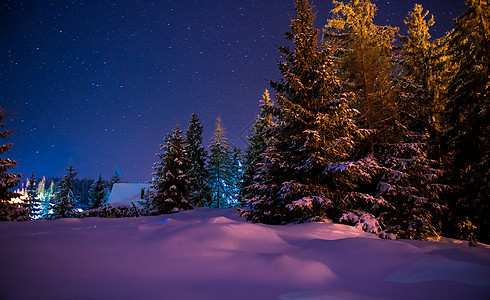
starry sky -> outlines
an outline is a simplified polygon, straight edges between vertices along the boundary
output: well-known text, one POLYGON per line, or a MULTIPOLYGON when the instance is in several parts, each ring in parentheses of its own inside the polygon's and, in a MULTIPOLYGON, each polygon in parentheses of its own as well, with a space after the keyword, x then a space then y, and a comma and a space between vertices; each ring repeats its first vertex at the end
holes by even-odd
MULTIPOLYGON (((246 137, 259 110, 258 101, 271 80, 279 79, 277 45, 288 45, 284 33, 294 12, 294 0, 189 0, 53 1, 5 1, 0 1, 0 105, 7 109, 6 129, 16 130, 6 141, 15 143, 7 155, 19 163, 12 172, 29 175, 33 171, 39 176, 62 176, 70 162, 79 173, 78 178, 110 177, 115 166, 121 170, 123 180, 144 182, 151 179, 152 167, 164 137, 178 123, 184 130, 193 111, 198 114, 204 127, 204 145, 208 145, 218 116, 222 117, 231 145, 246 148, 246 137)), ((464 0, 419 0, 421 4, 434 15, 436 23, 430 31, 435 39, 453 28, 452 20, 464 10, 464 0)), ((375 23, 400 27, 400 33, 406 32, 403 20, 415 2, 406 0, 376 1, 378 12, 375 23)), ((314 0, 318 29, 325 24, 332 8, 331 0, 314 0)))

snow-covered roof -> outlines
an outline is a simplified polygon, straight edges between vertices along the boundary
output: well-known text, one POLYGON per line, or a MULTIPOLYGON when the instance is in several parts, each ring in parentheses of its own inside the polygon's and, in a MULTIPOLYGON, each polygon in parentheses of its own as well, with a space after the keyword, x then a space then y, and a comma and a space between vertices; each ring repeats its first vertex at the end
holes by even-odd
POLYGON ((132 201, 137 207, 142 206, 139 202, 144 200, 144 196, 149 190, 152 184, 146 183, 115 183, 112 190, 108 203, 112 206, 118 206, 131 205, 132 201))

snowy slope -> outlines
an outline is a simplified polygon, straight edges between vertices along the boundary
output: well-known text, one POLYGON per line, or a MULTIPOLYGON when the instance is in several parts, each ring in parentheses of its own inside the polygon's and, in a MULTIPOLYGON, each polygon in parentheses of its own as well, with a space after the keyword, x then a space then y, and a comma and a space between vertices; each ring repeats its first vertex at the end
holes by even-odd
POLYGON ((314 223, 280 226, 246 223, 234 210, 197 209, 172 215, 118 219, 63 219, 51 221, 13 222, 0 222, 0 299, 287 299, 490 299, 490 248, 484 245, 469 247, 464 243, 447 239, 442 242, 400 241, 383 240, 352 227, 336 224, 314 223))

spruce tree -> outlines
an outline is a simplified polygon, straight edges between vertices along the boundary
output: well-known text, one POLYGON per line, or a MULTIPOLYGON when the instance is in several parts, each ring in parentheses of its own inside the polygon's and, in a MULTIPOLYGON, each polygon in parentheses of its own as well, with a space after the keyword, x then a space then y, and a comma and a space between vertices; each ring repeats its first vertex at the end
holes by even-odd
POLYGON ((286 47, 279 47, 279 51, 285 61, 280 63, 279 68, 284 78, 278 82, 271 82, 277 102, 273 105, 265 107, 276 120, 265 132, 268 147, 262 155, 263 161, 259 166, 258 175, 254 177, 257 182, 247 189, 253 197, 248 200, 251 209, 242 211, 242 215, 251 221, 275 224, 321 220, 332 218, 338 220, 344 208, 348 210, 349 206, 345 201, 347 194, 359 198, 352 193, 362 181, 369 179, 369 173, 360 171, 370 164, 369 158, 356 159, 355 150, 357 143, 371 132, 357 128, 354 118, 356 111, 350 107, 356 94, 343 92, 332 58, 334 50, 331 44, 320 46, 318 38, 319 32, 313 25, 315 17, 307 0, 297 0, 295 9, 298 16, 291 21, 291 31, 286 33, 286 38, 294 43, 294 51, 286 47))
MULTIPOLYGON (((46 188, 46 179, 44 176, 41 181, 39 183, 37 187, 37 192, 39 199, 38 205, 39 204, 38 214, 37 218, 42 219, 47 219, 51 213, 51 199, 53 198, 52 191, 54 188, 52 185, 51 188, 46 188)), ((50 183, 53 184, 53 182, 50 183)))
POLYGON ((111 192, 114 184, 117 183, 121 182, 121 173, 120 169, 116 167, 117 168, 114 168, 113 174, 110 180, 109 187, 109 192, 111 192))
POLYGON ((362 127, 376 130, 368 147, 373 148, 375 143, 391 141, 400 130, 397 118, 395 95, 393 87, 393 66, 392 62, 393 52, 393 42, 398 29, 390 26, 379 26, 372 23, 378 8, 369 0, 352 0, 347 3, 334 0, 333 18, 328 21, 323 34, 330 39, 336 42, 337 53, 336 54, 339 59, 342 78, 344 82, 344 88, 358 93, 356 108, 361 112, 360 119, 362 127))
POLYGON ((399 77, 401 88, 399 109, 407 125, 416 130, 426 130, 434 136, 436 127, 435 123, 438 116, 437 100, 438 88, 434 74, 435 56, 435 43, 430 40, 431 36, 429 32, 429 28, 434 25, 434 18, 426 19, 429 13, 423 9, 422 5, 415 4, 414 9, 406 18, 404 21, 408 29, 408 36, 399 35, 399 39, 403 42, 400 62, 402 73, 399 77))
POLYGON ((423 239, 437 237, 441 229, 439 223, 445 211, 445 207, 440 195, 449 188, 441 183, 442 171, 436 159, 434 154, 438 148, 438 134, 435 123, 436 83, 433 73, 435 44, 429 41, 429 27, 434 24, 433 19, 425 20, 429 12, 424 12, 422 5, 415 5, 414 9, 405 20, 408 30, 408 37, 401 36, 402 46, 402 52, 399 58, 401 72, 397 78, 399 101, 397 109, 401 132, 398 137, 377 144, 375 148, 375 156, 382 169, 375 193, 375 197, 382 197, 390 204, 391 209, 382 213, 380 220, 389 231, 402 238, 410 238, 423 239))
POLYGON ((189 122, 189 126, 186 133, 187 154, 190 161, 190 168, 187 172, 190 179, 189 194, 190 201, 193 206, 202 206, 206 203, 209 203, 211 198, 211 194, 208 182, 209 174, 205 164, 207 155, 206 151, 202 145, 202 136, 203 128, 197 114, 193 113, 189 122))
POLYGON ((231 164, 230 145, 226 137, 226 132, 221 123, 221 118, 217 118, 216 128, 211 139, 209 149, 210 150, 207 169, 210 175, 209 180, 212 196, 211 203, 208 203, 208 206, 220 208, 229 207, 236 200, 234 192, 235 190, 235 182, 231 164))
POLYGON ((190 179, 187 173, 190 167, 190 161, 187 154, 187 146, 182 135, 182 131, 177 124, 171 135, 170 132, 165 139, 165 144, 161 145, 162 153, 156 154, 161 160, 155 164, 155 170, 153 184, 154 192, 151 199, 152 207, 152 211, 157 214, 173 213, 185 210, 189 210, 193 208, 189 201, 189 191, 190 179))
POLYGON ((89 202, 89 207, 92 209, 98 208, 106 204, 107 199, 106 194, 106 188, 101 175, 99 173, 99 175, 96 181, 92 184, 90 189, 88 198, 89 202))
POLYGON ((482 240, 490 242, 490 205, 489 201, 490 187, 488 180, 490 176, 490 157, 489 153, 490 119, 489 109, 490 105, 490 4, 484 0, 466 0, 467 8, 465 12, 455 20, 457 26, 446 38, 448 54, 455 66, 455 70, 447 88, 446 120, 450 129, 445 135, 447 147, 450 154, 447 164, 450 174, 450 184, 455 188, 450 205, 452 214, 451 219, 455 226, 451 234, 465 238, 473 230, 477 230, 476 234, 482 240))
MULTIPOLYGON (((373 139, 369 140, 367 149, 373 159, 373 180, 361 189, 368 194, 370 199, 374 199, 383 204, 382 208, 374 206, 369 209, 362 208, 373 215, 386 232, 407 238, 426 238, 437 236, 440 229, 436 225, 445 209, 439 195, 446 189, 439 179, 442 174, 436 162, 432 159, 430 154, 433 150, 433 141, 429 137, 430 132, 434 138, 433 124, 428 120, 434 105, 435 93, 428 88, 433 85, 431 52, 433 45, 428 42, 428 28, 432 24, 432 20, 426 21, 422 7, 417 6, 406 20, 409 30, 409 36, 401 39, 406 42, 402 49, 402 58, 395 55, 393 43, 395 34, 398 29, 388 26, 376 26, 373 21, 377 8, 370 0, 352 0, 346 4, 334 1, 333 19, 329 21, 325 29, 325 37, 336 42, 338 62, 344 80, 343 87, 348 90, 356 92, 359 96, 356 106, 361 113, 357 123, 361 127, 377 130, 373 139), (393 66, 393 61, 398 61, 402 64, 397 67, 393 66), (394 73, 401 70, 399 74, 394 73)), ((350 207, 364 206, 354 200, 350 207)), ((358 219, 356 214, 351 220, 358 219)))
POLYGON ((28 180, 26 186, 27 193, 27 197, 26 201, 27 207, 25 208, 29 209, 30 213, 30 217, 33 219, 37 219, 40 213, 41 206, 40 208, 40 206, 39 195, 37 191, 37 179, 34 172, 33 170, 28 180))
POLYGON ((77 173, 71 164, 66 169, 67 172, 63 178, 59 183, 57 188, 57 192, 55 193, 53 209, 53 218, 64 218, 73 217, 77 214, 74 209, 74 206, 76 202, 76 194, 73 185, 77 173))
POLYGON ((269 91, 266 89, 260 101, 261 111, 253 125, 251 135, 247 137, 249 144, 245 152, 242 181, 241 185, 242 187, 239 197, 240 200, 246 199, 252 197, 249 191, 253 184, 257 183, 256 178, 259 173, 259 167, 263 162, 263 154, 266 151, 268 144, 265 133, 267 129, 273 125, 273 121, 272 116, 269 111, 273 103, 270 98, 269 91))
MULTIPOLYGON (((20 184, 22 175, 18 174, 6 173, 10 170, 16 168, 17 162, 9 158, 0 158, 0 209, 7 205, 9 200, 20 195, 10 190, 20 184)), ((4 122, 5 117, 6 117, 4 108, 0 106, 0 131, 0 138, 4 139, 8 136, 14 132, 11 130, 4 130, 5 127, 4 122)), ((14 143, 8 143, 0 146, 0 155, 4 155, 5 152, 9 151, 13 144, 14 143)))
MULTIPOLYGON (((11 191, 11 190, 21 183, 22 174, 16 174, 8 173, 8 171, 15 168, 17 163, 13 159, 0 157, 0 220, 24 219, 28 218, 28 210, 16 207, 18 206, 8 202, 13 198, 19 197, 19 194, 11 191)), ((4 120, 6 116, 5 113, 4 108, 0 106, 0 138, 4 139, 14 132, 11 130, 4 130, 4 120)), ((0 144, 0 155, 4 155, 5 152, 9 151, 13 144, 14 143, 9 143, 5 144, 0 144)))

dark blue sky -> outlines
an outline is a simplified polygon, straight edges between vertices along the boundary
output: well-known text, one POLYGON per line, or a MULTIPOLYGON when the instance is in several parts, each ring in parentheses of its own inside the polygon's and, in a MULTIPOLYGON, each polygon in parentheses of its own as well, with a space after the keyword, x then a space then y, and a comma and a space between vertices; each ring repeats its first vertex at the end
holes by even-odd
MULTIPOLYGON (((221 116, 231 144, 244 148, 247 133, 258 111, 258 101, 268 85, 267 80, 279 79, 277 45, 287 45, 282 33, 289 27, 289 16, 294 16, 293 0, 250 0, 190 1, 182 0, 148 1, 143 0, 111 1, 1 1, 0 12, 0 103, 10 114, 4 125, 16 132, 7 139, 15 144, 6 155, 19 162, 15 172, 29 175, 32 170, 39 176, 62 176, 70 161, 79 172, 79 177, 95 178, 100 172, 105 179, 110 177, 115 166, 121 169, 123 181, 146 181, 151 178, 152 168, 164 136, 178 123, 185 129, 192 111, 198 113, 204 127, 204 142, 206 147, 214 129, 216 117, 221 116)), ((459 15, 464 7, 463 0, 421 0, 421 4, 435 16, 436 23, 432 31, 432 37, 439 37, 452 28, 451 19, 459 15)), ((401 21, 413 7, 413 1, 378 1, 377 24, 399 26, 401 34, 407 30, 401 21)), ((316 0, 317 27, 324 26, 331 7, 331 0, 316 0)))

